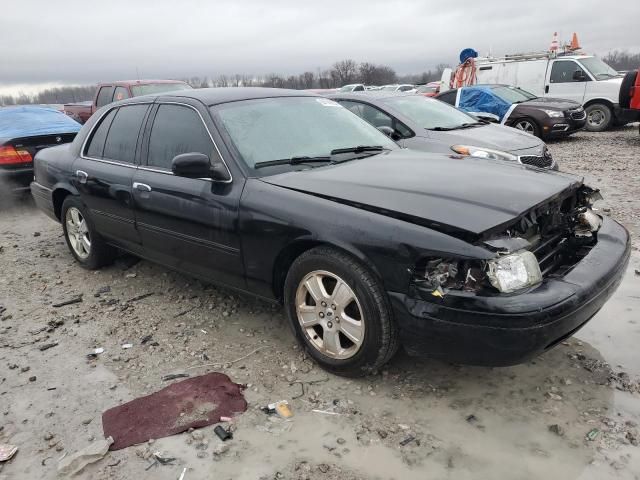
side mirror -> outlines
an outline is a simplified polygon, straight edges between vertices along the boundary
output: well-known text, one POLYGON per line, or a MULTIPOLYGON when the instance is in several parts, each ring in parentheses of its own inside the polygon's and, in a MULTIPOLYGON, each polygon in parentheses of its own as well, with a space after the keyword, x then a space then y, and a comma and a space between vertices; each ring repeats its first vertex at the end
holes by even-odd
POLYGON ((395 136, 395 132, 392 127, 386 126, 380 126, 376 128, 387 136, 393 139, 396 135, 395 136))
POLYGON ((172 159, 172 172, 177 176, 189 178, 207 178, 211 176, 211 167, 209 157, 203 153, 187 153, 178 155, 172 159))
POLYGON ((217 163, 211 165, 209 157, 203 153, 192 152, 178 155, 172 159, 172 171, 174 175, 189 178, 210 178, 214 180, 226 182, 232 179, 226 167, 221 163, 217 163))
POLYGON ((573 76, 572 77, 574 81, 584 81, 586 78, 585 74, 582 70, 578 69, 573 72, 573 76))

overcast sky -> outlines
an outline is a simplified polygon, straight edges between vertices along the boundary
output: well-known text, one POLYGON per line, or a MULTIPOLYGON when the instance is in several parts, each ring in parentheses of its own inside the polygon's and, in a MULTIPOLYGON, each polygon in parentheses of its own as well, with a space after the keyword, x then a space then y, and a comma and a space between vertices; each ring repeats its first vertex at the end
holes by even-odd
POLYGON ((147 78, 171 78, 238 73, 262 74, 273 72, 289 74, 329 67, 333 62, 345 58, 387 64, 400 73, 420 72, 442 62, 455 65, 461 48, 472 47, 484 55, 547 49, 554 31, 559 31, 563 39, 569 39, 573 31, 577 31, 583 47, 590 53, 604 54, 613 49, 640 51, 640 0, 614 0, 606 5, 597 0, 579 0, 522 2, 511 0, 480 1, 368 0, 64 0, 3 0, 0 15, 0 90, 43 84, 81 84, 136 77, 147 78))

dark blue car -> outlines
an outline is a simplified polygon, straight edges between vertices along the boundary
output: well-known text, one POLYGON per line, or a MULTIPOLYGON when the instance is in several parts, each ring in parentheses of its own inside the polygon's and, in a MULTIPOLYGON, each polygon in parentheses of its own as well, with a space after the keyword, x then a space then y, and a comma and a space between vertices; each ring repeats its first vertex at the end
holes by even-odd
POLYGON ((63 113, 51 107, 33 106, 17 106, 13 107, 0 108, 0 196, 10 193, 17 193, 29 190, 30 183, 33 179, 33 158, 38 151, 44 148, 71 142, 82 126, 63 113))

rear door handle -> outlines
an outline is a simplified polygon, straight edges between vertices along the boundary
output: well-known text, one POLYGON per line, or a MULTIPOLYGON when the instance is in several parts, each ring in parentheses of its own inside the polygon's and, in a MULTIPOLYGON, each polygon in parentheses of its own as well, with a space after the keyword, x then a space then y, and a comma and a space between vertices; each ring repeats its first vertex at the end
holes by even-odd
POLYGON ((133 184, 133 188, 139 191, 146 192, 150 192, 153 190, 152 189, 149 185, 142 183, 134 182, 133 184))
POLYGON ((77 178, 78 178, 79 183, 84 184, 86 183, 88 178, 88 174, 86 172, 79 170, 78 169, 75 173, 77 178))

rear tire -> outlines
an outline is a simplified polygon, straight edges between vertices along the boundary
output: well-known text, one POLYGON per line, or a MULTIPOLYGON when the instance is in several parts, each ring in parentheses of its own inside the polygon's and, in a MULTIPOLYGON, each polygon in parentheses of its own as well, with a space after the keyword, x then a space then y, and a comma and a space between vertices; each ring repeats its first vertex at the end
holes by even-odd
POLYGON ((311 357, 323 368, 335 374, 350 377, 363 376, 374 372, 391 359, 398 349, 398 335, 387 296, 380 282, 368 268, 352 256, 333 248, 324 246, 315 248, 304 253, 294 261, 286 277, 284 289, 284 300, 288 319, 297 339, 306 349, 311 357))
POLYGON ((88 209, 78 197, 69 194, 64 200, 61 211, 61 219, 65 240, 70 251, 78 263, 84 268, 94 270, 113 262, 118 252, 115 248, 107 244, 97 232, 93 223, 88 213, 88 209))
POLYGON ((602 103, 594 103, 585 108, 587 118, 586 125, 586 130, 593 132, 601 132, 607 130, 612 125, 613 115, 611 108, 607 105, 602 103))

